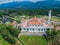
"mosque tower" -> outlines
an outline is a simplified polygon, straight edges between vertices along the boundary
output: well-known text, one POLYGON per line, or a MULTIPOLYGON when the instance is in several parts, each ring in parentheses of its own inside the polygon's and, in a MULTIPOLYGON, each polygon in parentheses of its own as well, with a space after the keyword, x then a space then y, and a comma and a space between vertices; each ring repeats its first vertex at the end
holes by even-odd
POLYGON ((51 15, 52 13, 50 9, 49 11, 49 12, 48 16, 49 14, 48 19, 48 25, 51 21, 50 22, 51 19, 51 15))

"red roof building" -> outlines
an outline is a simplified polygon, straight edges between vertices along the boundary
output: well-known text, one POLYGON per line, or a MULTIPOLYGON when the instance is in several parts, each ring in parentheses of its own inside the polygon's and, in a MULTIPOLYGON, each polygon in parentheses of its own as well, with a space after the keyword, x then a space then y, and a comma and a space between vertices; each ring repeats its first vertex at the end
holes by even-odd
POLYGON ((44 32, 48 29, 46 28, 53 28, 53 25, 49 24, 48 25, 48 21, 43 19, 37 18, 36 16, 33 18, 28 20, 24 19, 22 21, 20 25, 22 30, 23 31, 36 32, 44 32))

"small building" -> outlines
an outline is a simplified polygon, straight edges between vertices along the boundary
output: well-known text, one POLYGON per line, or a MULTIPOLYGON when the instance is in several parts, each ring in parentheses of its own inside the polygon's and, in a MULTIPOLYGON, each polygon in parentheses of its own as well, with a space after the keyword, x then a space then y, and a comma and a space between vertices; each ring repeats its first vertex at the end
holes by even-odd
POLYGON ((60 30, 60 26, 56 26, 55 29, 56 30, 60 30))

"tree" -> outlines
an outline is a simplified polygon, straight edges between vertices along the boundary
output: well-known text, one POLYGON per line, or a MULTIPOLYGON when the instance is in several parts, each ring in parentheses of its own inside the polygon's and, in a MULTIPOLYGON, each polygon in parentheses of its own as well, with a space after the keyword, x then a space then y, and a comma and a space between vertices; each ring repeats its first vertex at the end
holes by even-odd
POLYGON ((14 39, 12 35, 8 32, 4 33, 2 33, 3 38, 11 44, 15 44, 16 43, 16 39, 14 39))
POLYGON ((7 28, 7 30, 13 35, 11 36, 18 37, 18 35, 20 32, 21 31, 15 28, 11 25, 8 25, 7 28))
POLYGON ((16 42, 16 40, 14 38, 7 29, 5 24, 0 24, 0 33, 4 39, 10 43, 11 44, 15 44, 16 42))
POLYGON ((46 31, 46 35, 45 38, 47 39, 48 43, 48 45, 60 45, 60 31, 57 31, 53 29, 49 29, 46 31))

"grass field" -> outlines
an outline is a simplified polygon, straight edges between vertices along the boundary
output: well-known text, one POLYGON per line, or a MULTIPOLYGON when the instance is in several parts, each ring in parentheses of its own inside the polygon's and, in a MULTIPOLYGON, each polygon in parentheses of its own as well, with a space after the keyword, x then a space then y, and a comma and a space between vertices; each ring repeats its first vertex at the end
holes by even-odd
POLYGON ((1 33, 0 35, 0 45, 11 45, 9 43, 2 38, 1 33))
MULTIPOLYGON (((60 18, 55 16, 52 16, 51 19, 53 21, 59 21, 60 23, 60 18)), ((48 16, 46 16, 45 19, 48 19, 48 16)))
POLYGON ((47 45, 47 42, 44 37, 40 36, 24 36, 24 35, 20 37, 20 39, 24 45, 47 45))
POLYGON ((59 21, 60 23, 60 18, 56 17, 52 17, 51 20, 55 21, 59 21))

